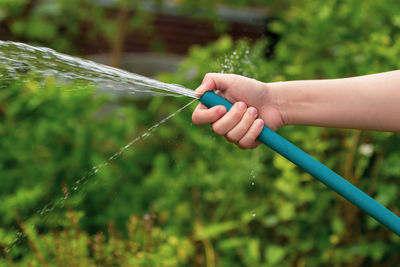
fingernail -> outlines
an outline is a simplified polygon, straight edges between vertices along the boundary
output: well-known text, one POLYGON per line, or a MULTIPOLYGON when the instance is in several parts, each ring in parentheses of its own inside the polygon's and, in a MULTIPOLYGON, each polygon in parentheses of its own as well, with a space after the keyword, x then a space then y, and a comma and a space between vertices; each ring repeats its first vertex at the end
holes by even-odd
POLYGON ((202 84, 196 89, 194 90, 197 92, 202 93, 204 90, 204 85, 202 84))
POLYGON ((248 110, 249 114, 251 114, 253 116, 257 116, 257 109, 253 107, 250 107, 248 110))
POLYGON ((264 126, 264 123, 261 119, 257 121, 257 126, 264 126))
POLYGON ((238 105, 239 109, 244 110, 246 108, 246 104, 242 102, 238 102, 240 103, 238 105))
POLYGON ((217 109, 217 114, 220 116, 224 115, 226 111, 225 112, 225 108, 221 107, 217 109))

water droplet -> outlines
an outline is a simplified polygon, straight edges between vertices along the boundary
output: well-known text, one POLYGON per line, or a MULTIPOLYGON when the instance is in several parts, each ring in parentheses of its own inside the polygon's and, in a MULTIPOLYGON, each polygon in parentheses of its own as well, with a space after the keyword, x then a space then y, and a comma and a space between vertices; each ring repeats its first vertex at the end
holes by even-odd
POLYGON ((254 186, 255 184, 255 182, 251 182, 251 185, 254 186))
POLYGON ((256 216, 256 212, 253 210, 251 213, 251 214, 254 218, 256 216))

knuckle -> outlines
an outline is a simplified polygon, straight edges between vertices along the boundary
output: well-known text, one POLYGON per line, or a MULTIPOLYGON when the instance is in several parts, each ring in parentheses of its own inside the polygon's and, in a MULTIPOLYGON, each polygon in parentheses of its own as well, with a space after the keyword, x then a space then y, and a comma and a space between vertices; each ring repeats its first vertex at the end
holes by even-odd
POLYGON ((204 77, 204 79, 210 79, 212 74, 211 73, 207 73, 204 77))
POLYGON ((240 142, 238 142, 237 145, 240 149, 244 150, 248 149, 248 147, 240 142))
POLYGON ((214 78, 215 78, 216 74, 217 73, 208 73, 204 76, 204 80, 210 80, 214 78))
POLYGON ((196 112, 192 113, 192 121, 195 125, 199 125, 199 123, 198 116, 196 112))
POLYGON ((213 124, 212 127, 213 131, 218 135, 222 136, 226 134, 225 133, 221 127, 217 124, 213 124))
POLYGON ((237 144, 241 149, 246 149, 250 148, 250 146, 249 142, 245 139, 241 139, 237 144))
POLYGON ((238 141, 237 137, 236 137, 230 132, 228 132, 225 136, 228 141, 234 143, 236 143, 238 141))

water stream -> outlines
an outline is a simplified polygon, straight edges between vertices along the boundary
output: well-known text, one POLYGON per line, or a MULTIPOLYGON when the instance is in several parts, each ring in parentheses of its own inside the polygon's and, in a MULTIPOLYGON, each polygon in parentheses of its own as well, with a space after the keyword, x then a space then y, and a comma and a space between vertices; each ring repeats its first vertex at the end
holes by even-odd
MULTIPOLYGON (((59 82, 79 81, 83 81, 95 84, 98 89, 109 93, 123 95, 134 95, 138 97, 145 95, 179 96, 186 96, 194 98, 200 97, 196 92, 180 85, 164 83, 160 81, 112 67, 57 52, 49 48, 37 47, 31 46, 26 44, 7 41, 0 41, 0 67, 4 69, 9 77, 19 77, 28 73, 32 72, 46 76, 55 76, 59 82)), ((0 72, 0 79, 2 74, 0 72)))
MULTIPOLYGON (((122 155, 124 151, 131 147, 135 143, 146 138, 161 125, 194 102, 199 96, 196 92, 180 85, 164 83, 160 81, 90 61, 59 53, 49 48, 35 47, 26 44, 6 41, 0 41, 0 79, 24 79, 28 73, 35 73, 44 77, 51 76, 56 78, 58 82, 64 83, 80 81, 93 84, 100 90, 108 93, 126 96, 132 95, 139 97, 149 95, 176 96, 174 97, 187 96, 194 99, 176 111, 155 124, 120 149, 106 160, 88 170, 83 176, 78 179, 72 184, 71 189, 66 191, 63 196, 48 203, 35 213, 41 216, 40 222, 43 222, 49 214, 57 207, 62 207, 71 194, 79 190, 82 186, 88 182, 88 179, 122 155)), ((16 229, 16 238, 6 247, 5 252, 9 252, 25 235, 22 231, 16 229)), ((33 220, 33 214, 27 221, 33 220)))
MULTIPOLYGON (((196 92, 180 85, 164 83, 160 81, 87 60, 59 53, 49 48, 35 47, 26 44, 6 41, 0 41, 0 79, 23 79, 28 76, 27 74, 32 72, 44 77, 51 76, 56 78, 58 82, 65 83, 81 81, 95 85, 100 91, 118 95, 141 97, 150 95, 173 96, 177 97, 184 96, 195 98, 184 106, 155 124, 121 148, 106 160, 91 168, 81 177, 73 182, 70 189, 64 192, 64 195, 48 203, 34 214, 40 214, 40 222, 43 222, 47 217, 55 208, 64 206, 66 200, 75 192, 79 191, 88 180, 103 168, 109 165, 111 161, 118 159, 123 153, 126 150, 139 141, 145 139, 161 125, 194 102, 199 96, 196 92)), ((19 230, 15 230, 15 239, 5 248, 5 252, 9 252, 24 237, 24 233, 19 230)), ((255 171, 251 172, 251 186, 255 187, 255 171)), ((256 211, 252 209, 251 213, 252 217, 256 217, 256 211)), ((27 221, 33 220, 34 216, 33 214, 27 221)))

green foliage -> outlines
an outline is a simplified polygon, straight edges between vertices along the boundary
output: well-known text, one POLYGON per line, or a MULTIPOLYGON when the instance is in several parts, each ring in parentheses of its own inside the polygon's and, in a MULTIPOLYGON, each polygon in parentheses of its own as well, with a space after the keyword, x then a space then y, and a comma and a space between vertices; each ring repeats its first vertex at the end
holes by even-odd
POLYGON ((118 25, 118 12, 113 12, 109 9, 114 7, 114 11, 130 9, 131 10, 136 10, 135 15, 130 17, 128 25, 131 30, 138 29, 151 32, 151 28, 148 26, 153 16, 144 9, 145 1, 116 1, 109 6, 95 1, 83 0, 31 1, 20 0, 22 1, 0 1, 0 21, 12 34, 16 39, 32 43, 46 45, 63 52, 72 52, 76 53, 77 47, 74 43, 82 37, 82 29, 86 28, 88 36, 92 38, 97 38, 102 37, 112 42, 120 25, 118 25))
POLYGON ((386 1, 382 3, 378 1, 359 1, 355 0, 345 1, 327 1, 323 3, 304 0, 293 2, 287 11, 281 14, 287 18, 278 19, 271 25, 273 30, 280 34, 282 38, 277 47, 276 58, 281 68, 277 69, 286 79, 311 78, 332 78, 355 75, 360 75, 397 69, 399 66, 398 62, 400 41, 399 15, 400 6, 397 1, 386 1))
MULTIPOLYGON (((325 266, 397 266, 399 261, 400 239, 283 158, 264 147, 251 151, 242 151, 212 133, 209 127, 198 128, 190 124, 191 107, 180 112, 142 141, 137 142, 116 159, 101 167, 99 173, 90 172, 93 166, 100 164, 156 122, 188 103, 188 99, 155 98, 142 101, 111 99, 92 94, 92 90, 84 85, 65 85, 55 84, 51 78, 43 82, 32 77, 26 80, 12 81, 3 78, 0 82, 0 201, 0 245, 5 247, 19 239, 0 262, 6 266, 7 261, 23 265, 66 265, 65 255, 72 255, 67 260, 89 265, 199 266, 325 266), (60 203, 44 217, 37 213, 48 203, 60 203), (85 181, 74 191, 75 182, 83 177, 85 181)), ((251 44, 247 41, 234 42, 227 36, 206 47, 194 47, 176 74, 160 74, 159 79, 193 88, 199 85, 205 73, 213 71, 233 72, 266 81, 276 81, 294 79, 342 77, 399 68, 397 61, 399 50, 398 17, 400 6, 397 2, 355 1, 311 1, 301 0, 277 11, 272 27, 281 36, 272 59, 266 61, 263 54, 270 39, 251 44)), ((398 134, 352 131, 311 127, 284 127, 280 133, 351 181, 397 214, 400 201, 398 192, 400 139, 398 134)))
MULTIPOLYGON (((29 238, 29 247, 33 253, 26 256, 19 263, 20 265, 37 266, 46 266, 50 265, 57 266, 129 266, 178 266, 188 262, 189 258, 193 252, 191 244, 187 239, 171 235, 168 235, 155 225, 152 217, 148 216, 141 220, 136 217, 131 217, 126 225, 127 231, 127 236, 123 237, 115 228, 111 222, 108 226, 108 233, 107 238, 101 231, 95 235, 90 236, 80 228, 79 223, 80 215, 74 212, 67 211, 64 221, 64 230, 47 234, 39 235, 34 226, 30 224, 21 224, 25 237, 29 238)), ((8 264, 12 264, 12 259, 8 257, 8 264)))

